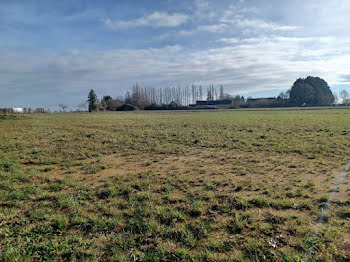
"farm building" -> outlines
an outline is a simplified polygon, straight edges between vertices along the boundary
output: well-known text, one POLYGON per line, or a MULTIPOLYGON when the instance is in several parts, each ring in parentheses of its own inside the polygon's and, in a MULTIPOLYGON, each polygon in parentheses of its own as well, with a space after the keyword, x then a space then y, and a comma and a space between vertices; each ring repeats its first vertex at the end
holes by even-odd
POLYGON ((16 113, 23 113, 24 111, 24 109, 22 108, 13 108, 13 112, 16 113))
POLYGON ((246 104, 251 107, 261 107, 278 106, 283 105, 283 99, 273 97, 271 98, 248 98, 247 102, 246 104))
POLYGON ((196 105, 230 105, 232 104, 232 100, 211 100, 207 101, 196 101, 196 105))
POLYGON ((209 100, 207 101, 196 101, 196 104, 193 104, 189 106, 196 109, 221 109, 228 108, 232 107, 232 100, 209 100))
POLYGON ((130 104, 125 104, 121 106, 116 109, 116 111, 134 111, 139 109, 135 106, 130 104))
POLYGON ((0 108, 0 113, 5 114, 23 113, 26 111, 22 108, 0 108))
POLYGON ((49 110, 45 110, 44 108, 0 108, 0 114, 20 114, 37 113, 45 113, 49 112, 49 110))
POLYGON ((168 106, 169 109, 177 109, 178 108, 178 104, 176 102, 172 101, 168 106))

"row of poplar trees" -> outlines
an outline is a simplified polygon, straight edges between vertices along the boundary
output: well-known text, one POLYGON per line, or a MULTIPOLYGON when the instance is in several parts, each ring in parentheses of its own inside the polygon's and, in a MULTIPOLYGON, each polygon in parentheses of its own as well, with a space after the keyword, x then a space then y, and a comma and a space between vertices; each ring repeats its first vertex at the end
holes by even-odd
POLYGON ((126 93, 124 101, 112 99, 110 96, 104 96, 100 103, 93 89, 91 90, 88 96, 88 104, 89 112, 96 111, 100 108, 104 108, 108 107, 108 103, 112 104, 122 103, 131 104, 141 109, 153 104, 158 105, 164 105, 173 102, 180 106, 194 104, 199 100, 219 100, 230 99, 229 95, 224 93, 224 89, 222 85, 218 86, 211 85, 205 89, 200 85, 195 85, 183 87, 168 87, 164 88, 146 87, 142 87, 139 85, 135 85, 132 87, 131 94, 129 91, 126 93))

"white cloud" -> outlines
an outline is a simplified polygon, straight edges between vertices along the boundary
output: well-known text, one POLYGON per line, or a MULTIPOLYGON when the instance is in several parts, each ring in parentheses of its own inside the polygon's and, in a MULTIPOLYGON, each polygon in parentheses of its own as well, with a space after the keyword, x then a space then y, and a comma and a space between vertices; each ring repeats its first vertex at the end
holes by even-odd
POLYGON ((198 30, 201 31, 206 31, 214 33, 221 33, 226 31, 228 27, 226 24, 212 24, 210 25, 204 25, 198 26, 198 30))
POLYGON ((236 44, 240 42, 240 39, 236 38, 220 38, 222 39, 218 39, 217 42, 220 42, 228 44, 236 44))
MULTIPOLYGON (((183 36, 189 36, 194 34, 195 32, 196 34, 196 30, 181 30, 177 32, 178 35, 183 36)), ((171 34, 166 35, 169 36, 173 34, 171 34)))
POLYGON ((295 26, 293 26, 282 25, 275 23, 267 22, 260 19, 248 19, 242 18, 244 19, 237 18, 232 21, 232 23, 233 23, 239 27, 244 28, 263 29, 265 29, 275 31, 282 30, 280 31, 284 31, 295 30, 299 28, 295 26))
POLYGON ((195 0, 194 3, 195 9, 194 7, 193 13, 194 17, 201 19, 208 19, 208 18, 209 12, 211 17, 214 13, 212 12, 212 8, 210 8, 210 4, 209 1, 205 0, 195 0))
POLYGON ((250 34, 263 31, 289 31, 298 29, 298 27, 293 25, 284 25, 279 22, 275 22, 267 21, 267 19, 263 17, 262 9, 258 9, 257 7, 245 4, 244 1, 240 1, 235 4, 230 5, 222 14, 218 19, 222 23, 230 25, 230 29, 233 26, 243 31, 243 33, 248 33, 250 34))
POLYGON ((123 21, 113 21, 109 19, 104 20, 105 25, 109 28, 113 30, 124 29, 132 27, 150 26, 155 27, 176 27, 184 23, 188 20, 188 16, 184 14, 178 13, 170 14, 162 12, 155 12, 149 15, 139 18, 135 20, 123 21))

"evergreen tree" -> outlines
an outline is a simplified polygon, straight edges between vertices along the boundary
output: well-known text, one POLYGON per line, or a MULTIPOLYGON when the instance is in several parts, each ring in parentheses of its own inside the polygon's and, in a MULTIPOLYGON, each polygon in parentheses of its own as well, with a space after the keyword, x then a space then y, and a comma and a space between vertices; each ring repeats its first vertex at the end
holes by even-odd
POLYGON ((96 111, 97 111, 98 107, 98 99, 94 91, 94 90, 91 89, 88 96, 88 102, 89 112, 96 111))
POLYGON ((298 79, 294 84, 290 92, 290 100, 292 104, 299 106, 304 104, 309 105, 331 105, 334 101, 334 97, 326 81, 318 77, 312 77, 310 76, 305 79, 298 79))

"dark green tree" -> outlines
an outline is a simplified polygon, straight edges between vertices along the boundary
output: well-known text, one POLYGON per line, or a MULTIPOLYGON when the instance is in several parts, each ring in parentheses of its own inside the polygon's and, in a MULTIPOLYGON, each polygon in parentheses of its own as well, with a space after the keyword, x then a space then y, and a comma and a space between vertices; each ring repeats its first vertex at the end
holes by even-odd
POLYGON ((298 106, 303 105, 331 105, 334 101, 334 97, 326 81, 318 77, 313 77, 309 76, 305 79, 301 79, 296 80, 292 87, 290 91, 290 103, 298 106))
POLYGON ((88 96, 88 106, 89 112, 96 111, 97 111, 99 102, 97 97, 94 91, 94 90, 91 89, 88 96))
POLYGON ((101 107, 103 110, 112 111, 116 111, 117 108, 123 104, 123 103, 122 99, 114 99, 110 96, 108 95, 104 95, 102 99, 100 105, 101 103, 101 107))
POLYGON ((111 100, 112 102, 113 98, 111 96, 107 95, 106 95, 104 96, 103 97, 101 101, 101 106, 103 109, 104 110, 110 110, 108 106, 111 100))

